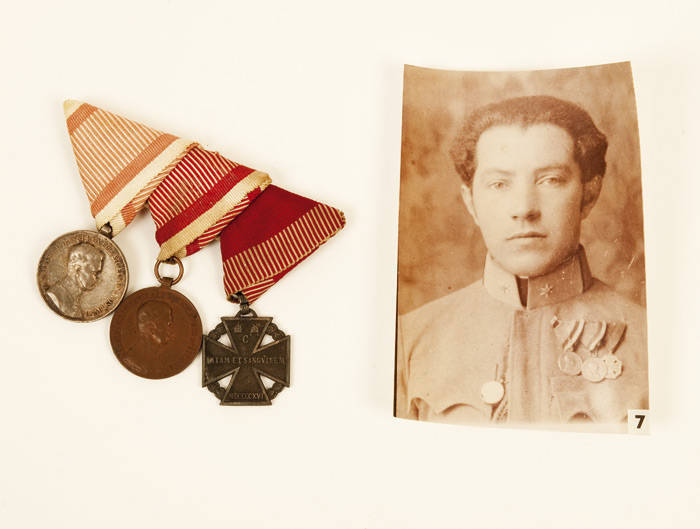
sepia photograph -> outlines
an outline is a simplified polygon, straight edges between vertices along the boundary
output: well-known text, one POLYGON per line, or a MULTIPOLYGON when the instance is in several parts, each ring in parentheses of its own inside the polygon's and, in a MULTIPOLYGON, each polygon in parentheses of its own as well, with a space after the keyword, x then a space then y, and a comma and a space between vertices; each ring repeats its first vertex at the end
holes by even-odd
POLYGON ((597 431, 625 432, 629 410, 645 410, 649 408, 644 244, 640 154, 635 97, 630 62, 576 68, 515 72, 457 72, 405 66, 404 79, 399 226, 394 416, 422 421, 597 431))
POLYGON ((700 295, 697 291, 700 259, 700 0, 470 2, 186 1, 46 1, 5 3, 0 25, 3 48, 2 207, 0 415, 0 529, 281 529, 700 529, 700 295))

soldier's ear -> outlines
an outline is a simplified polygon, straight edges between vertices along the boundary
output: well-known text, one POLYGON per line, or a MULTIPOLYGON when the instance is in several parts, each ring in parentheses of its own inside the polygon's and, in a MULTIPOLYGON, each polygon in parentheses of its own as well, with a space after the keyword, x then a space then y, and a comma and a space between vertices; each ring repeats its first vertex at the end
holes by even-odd
POLYGON ((460 188, 462 199, 468 211, 478 226, 479 224, 475 211, 474 207, 472 191, 467 185, 463 183, 460 188))
POLYGON ((602 176, 597 175, 585 182, 583 187, 582 208, 582 218, 586 218, 595 204, 601 191, 602 185, 602 176))

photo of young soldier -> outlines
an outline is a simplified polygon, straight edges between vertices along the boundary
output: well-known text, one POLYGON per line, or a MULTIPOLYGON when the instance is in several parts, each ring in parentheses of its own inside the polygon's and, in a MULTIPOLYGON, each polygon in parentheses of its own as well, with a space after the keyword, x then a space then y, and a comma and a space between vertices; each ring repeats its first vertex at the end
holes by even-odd
POLYGON ((540 427, 610 431, 625 430, 628 409, 648 409, 644 249, 639 141, 631 66, 628 62, 591 67, 521 72, 454 72, 405 66, 400 202, 395 389, 395 416, 402 418, 463 424, 536 425, 540 427))

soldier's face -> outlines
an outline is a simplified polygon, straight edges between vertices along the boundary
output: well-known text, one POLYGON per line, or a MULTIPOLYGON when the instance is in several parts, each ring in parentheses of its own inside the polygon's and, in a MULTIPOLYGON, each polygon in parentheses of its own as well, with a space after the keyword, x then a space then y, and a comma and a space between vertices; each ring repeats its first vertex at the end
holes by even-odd
POLYGON ((471 189, 463 186, 463 197, 470 212, 479 226, 490 254, 505 270, 522 277, 534 277, 550 272, 575 252, 579 243, 580 225, 589 208, 582 208, 584 188, 579 167, 573 157, 573 141, 567 132, 558 126, 547 124, 538 124, 524 128, 518 125, 500 125, 489 128, 481 135, 476 148, 477 165, 471 189))

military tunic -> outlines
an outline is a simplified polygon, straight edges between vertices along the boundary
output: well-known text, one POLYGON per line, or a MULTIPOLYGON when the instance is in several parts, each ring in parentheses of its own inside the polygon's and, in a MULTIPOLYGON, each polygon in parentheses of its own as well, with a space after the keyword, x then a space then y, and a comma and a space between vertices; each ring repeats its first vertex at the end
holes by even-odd
POLYGON ((648 384, 645 310, 591 276, 582 247, 577 254, 548 274, 527 280, 527 301, 522 303, 516 277, 502 269, 491 257, 487 257, 483 280, 423 306, 398 318, 397 345, 396 416, 405 418, 456 423, 475 423, 489 421, 550 424, 584 421, 618 425, 627 419, 627 409, 646 409, 648 405, 648 384), (584 360, 612 354, 623 366, 617 377, 592 382, 580 374, 568 374, 561 369, 560 355, 570 350, 584 360), (498 403, 488 404, 481 396, 482 384, 494 380, 500 381, 506 390, 498 403))

